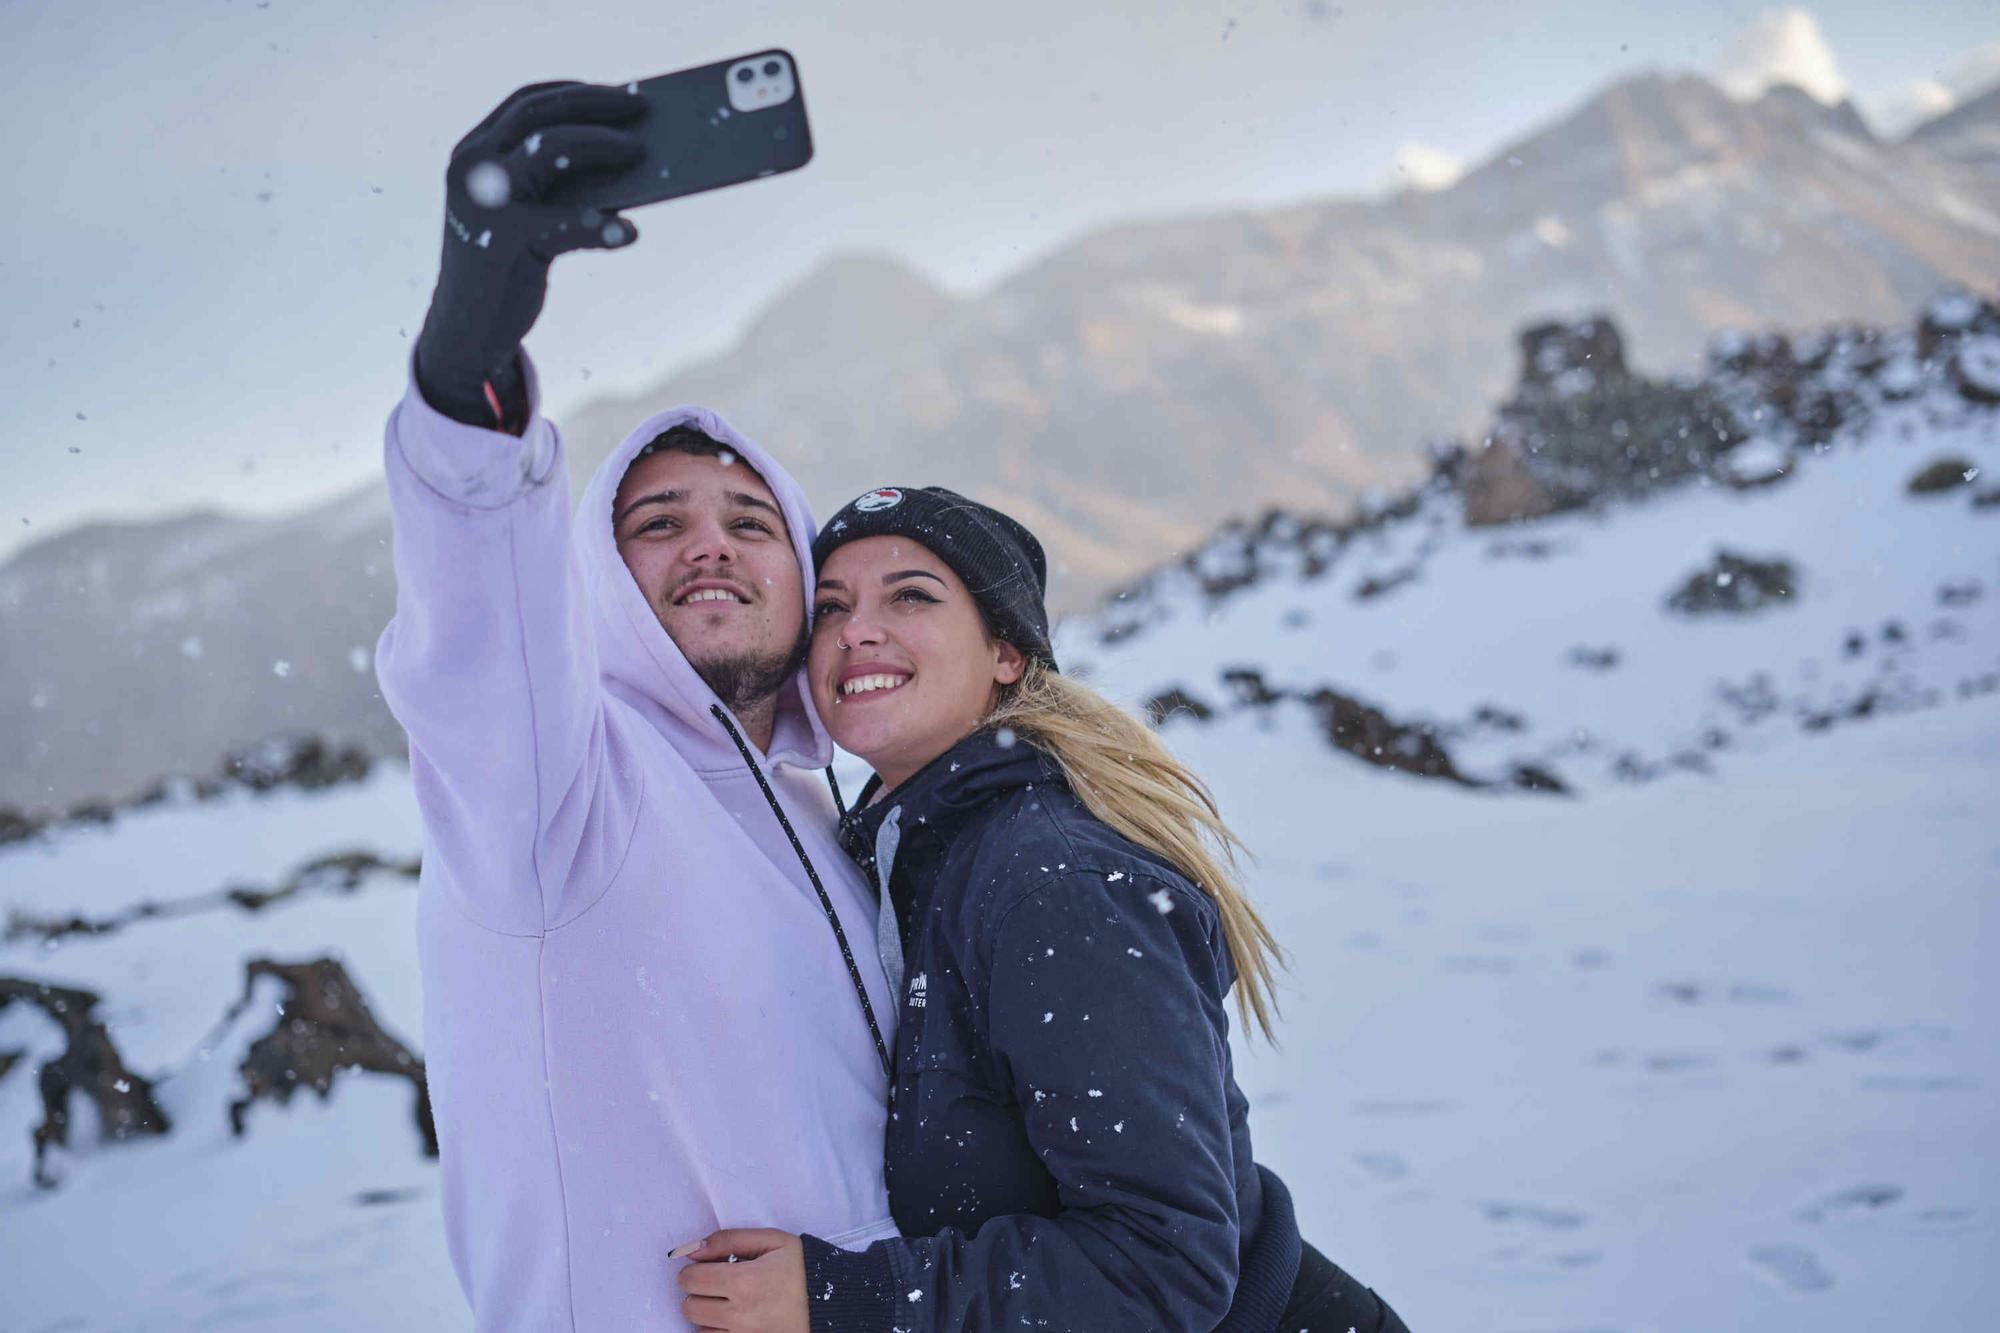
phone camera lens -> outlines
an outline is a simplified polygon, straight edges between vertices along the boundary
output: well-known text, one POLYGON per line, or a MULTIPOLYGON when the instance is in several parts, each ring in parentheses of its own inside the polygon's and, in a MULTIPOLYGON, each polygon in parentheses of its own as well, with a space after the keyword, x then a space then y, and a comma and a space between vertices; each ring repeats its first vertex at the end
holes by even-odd
POLYGON ((766 62, 763 66, 763 73, 768 77, 774 77, 778 76, 782 68, 781 63, 774 59, 766 62))
POLYGON ((736 73, 736 78, 739 83, 750 83, 755 76, 755 72, 750 66, 745 66, 738 69, 736 73))

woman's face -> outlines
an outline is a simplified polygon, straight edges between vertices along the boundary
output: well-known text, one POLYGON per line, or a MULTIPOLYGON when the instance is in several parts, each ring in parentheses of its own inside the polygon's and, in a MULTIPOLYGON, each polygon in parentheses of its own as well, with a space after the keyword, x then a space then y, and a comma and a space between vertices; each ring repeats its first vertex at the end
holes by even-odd
POLYGON ((837 744, 871 763, 887 788, 895 787, 972 731, 994 706, 1000 686, 1019 680, 1026 663, 1017 648, 989 637, 977 605, 958 576, 924 546, 904 537, 876 536, 839 546, 818 572, 808 673, 815 705, 837 744))

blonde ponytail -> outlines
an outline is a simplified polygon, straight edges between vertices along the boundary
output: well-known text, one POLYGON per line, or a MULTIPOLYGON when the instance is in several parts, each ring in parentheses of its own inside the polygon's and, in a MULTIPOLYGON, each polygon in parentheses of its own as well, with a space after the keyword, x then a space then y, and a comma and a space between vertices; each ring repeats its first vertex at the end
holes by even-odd
POLYGON ((1006 688, 985 726, 1009 728, 1057 760, 1072 790, 1096 819, 1160 858, 1215 900, 1237 975, 1236 998, 1240 1021, 1271 1039, 1274 1019, 1273 970, 1285 962, 1276 940, 1235 880, 1236 854, 1243 846, 1224 822, 1207 787, 1170 753, 1147 726, 1087 686, 1031 661, 1021 680, 1006 688))

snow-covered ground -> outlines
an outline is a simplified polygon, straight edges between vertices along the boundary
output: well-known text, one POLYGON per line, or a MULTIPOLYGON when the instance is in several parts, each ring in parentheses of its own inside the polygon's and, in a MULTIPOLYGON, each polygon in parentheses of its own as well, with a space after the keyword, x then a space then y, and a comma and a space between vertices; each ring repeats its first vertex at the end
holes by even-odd
MULTIPOLYGON (((1257 553, 1258 580, 1218 600, 1178 573, 1063 631, 1063 659, 1133 701, 1177 686, 1217 712, 1165 725, 1258 858, 1247 879, 1292 956, 1279 1046, 1239 1050, 1259 1154, 1291 1182, 1309 1239, 1393 1301, 1414 1329, 1528 1332, 1994 1327, 2000 1175, 2000 689, 2000 506, 1974 507, 1967 487, 1912 497, 1906 479, 1945 453, 2000 471, 1993 413, 1939 414, 1920 397, 1756 489, 1696 485, 1499 532, 1464 530, 1449 493, 1340 546, 1309 576, 1281 532, 1257 553), (1330 744, 1307 694, 1327 686, 1403 722, 1432 721, 1461 771, 1488 779, 1530 762, 1560 778, 1570 795, 1472 787, 1369 765, 1330 744), (1750 614, 1677 615, 1666 597, 1722 550, 1792 562, 1795 592, 1750 614), (1221 676, 1250 667, 1279 698, 1253 705, 1221 676)), ((0 973, 96 990, 114 1041, 175 1123, 167 1137, 96 1145, 85 1106, 55 1189, 30 1184, 29 1128, 40 1115, 32 1070, 58 1046, 55 1025, 19 1004, 0 1013, 0 1051, 28 1050, 0 1080, 0 1324, 10 1330, 449 1329, 467 1325, 439 1234, 435 1167, 423 1157, 406 1082, 351 1074, 330 1095, 252 1107, 242 1139, 227 1127, 242 1051, 271 1022, 271 991, 236 1013, 246 958, 340 957, 388 1031, 413 1046, 421 1032, 409 878, 383 869, 246 912, 224 904, 49 943, 24 932, 0 943, 0 973)), ((0 849, 0 911, 93 917, 239 885, 269 888, 331 852, 407 860, 420 845, 405 774, 386 765, 361 784, 157 806, 0 849)), ((1202 561, 1243 564, 1242 542, 1222 541, 1202 561)))

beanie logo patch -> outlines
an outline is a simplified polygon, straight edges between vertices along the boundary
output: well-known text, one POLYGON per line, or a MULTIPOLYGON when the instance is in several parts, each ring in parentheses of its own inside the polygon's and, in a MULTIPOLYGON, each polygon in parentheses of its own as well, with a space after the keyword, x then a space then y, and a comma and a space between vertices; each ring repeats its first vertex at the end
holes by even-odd
POLYGON ((900 489, 892 487, 883 487, 865 494, 854 501, 854 508, 865 513, 885 510, 900 504, 904 498, 904 494, 900 489))

